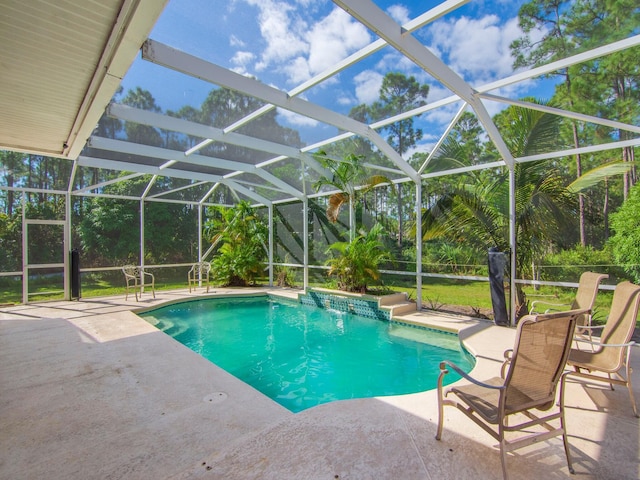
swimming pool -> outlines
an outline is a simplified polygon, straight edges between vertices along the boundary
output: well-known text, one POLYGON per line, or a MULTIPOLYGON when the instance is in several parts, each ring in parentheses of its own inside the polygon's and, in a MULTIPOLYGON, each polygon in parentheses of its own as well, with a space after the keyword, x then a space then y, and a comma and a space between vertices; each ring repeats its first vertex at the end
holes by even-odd
MULTIPOLYGON (((169 305, 140 314, 147 321, 212 362, 294 412, 336 400, 412 393, 435 388, 441 360, 447 359, 455 362, 468 372, 474 364, 474 358, 462 349, 457 336, 441 332, 278 300, 267 296, 245 298, 232 297, 203 299, 169 305)), ((447 375, 449 381, 455 381, 458 377, 447 375)))

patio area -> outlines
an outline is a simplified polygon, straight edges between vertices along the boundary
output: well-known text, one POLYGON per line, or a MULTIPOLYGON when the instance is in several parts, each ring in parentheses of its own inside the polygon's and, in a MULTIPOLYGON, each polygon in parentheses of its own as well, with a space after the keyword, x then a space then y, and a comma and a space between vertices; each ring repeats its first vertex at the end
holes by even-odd
MULTIPOLYGON (((437 403, 435 390, 408 395, 334 402, 293 414, 154 328, 130 311, 203 294, 189 294, 187 289, 156 293, 156 300, 145 294, 140 302, 122 296, 0 307, 0 478, 96 479, 165 479, 339 479, 387 478, 430 479, 501 478, 499 453, 490 437, 454 409, 447 409, 443 439, 436 442, 437 403)), ((584 384, 570 379, 566 396, 568 432, 576 476, 569 475, 560 437, 509 454, 507 466, 512 478, 525 479, 550 478, 639 479, 640 429, 630 407, 628 393, 621 387, 612 392, 605 384, 584 384)), ((460 332, 461 339, 478 360, 472 375, 480 378, 497 373, 504 349, 512 347, 515 331, 485 321, 424 311, 404 316, 405 320, 460 332)), ((636 371, 640 368, 640 358, 636 353, 632 361, 636 371)), ((268 290, 290 296, 287 290, 268 290)), ((639 395, 637 373, 634 391, 639 395)), ((239 290, 216 289, 230 294, 239 290)))

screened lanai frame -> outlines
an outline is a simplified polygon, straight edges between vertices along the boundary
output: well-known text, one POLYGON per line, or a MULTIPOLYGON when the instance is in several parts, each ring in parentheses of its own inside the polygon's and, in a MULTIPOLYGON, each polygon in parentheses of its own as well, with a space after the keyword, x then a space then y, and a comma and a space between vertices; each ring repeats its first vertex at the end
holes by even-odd
MULTIPOLYGON (((355 137, 366 139, 390 161, 391 167, 367 163, 368 168, 392 177, 395 184, 410 183, 415 186, 416 231, 420 232, 423 182, 436 176, 451 175, 479 169, 505 167, 510 171, 511 213, 510 217, 511 271, 515 271, 514 186, 514 167, 516 163, 557 158, 576 154, 640 146, 638 138, 514 159, 489 115, 485 102, 495 102, 535 109, 583 122, 639 133, 637 126, 508 98, 491 92, 584 62, 640 45, 640 34, 536 68, 516 73, 484 85, 472 86, 421 43, 413 33, 464 5, 469 1, 445 1, 401 26, 373 2, 366 0, 334 0, 336 4, 378 37, 375 41, 287 92, 150 38, 141 46, 142 60, 219 87, 229 88, 259 100, 264 105, 252 114, 238 119, 221 129, 117 103, 109 103, 104 115, 123 121, 189 136, 199 140, 193 147, 182 151, 144 145, 122 140, 100 137, 94 132, 87 140, 86 147, 74 160, 68 189, 54 192, 65 196, 68 212, 73 196, 100 195, 107 182, 76 189, 75 176, 79 168, 96 168, 127 172, 118 182, 139 175, 152 175, 152 180, 138 199, 143 207, 145 202, 176 202, 169 198, 173 192, 152 192, 156 179, 165 176, 192 182, 179 188, 210 186, 202 197, 192 203, 198 206, 198 232, 202 232, 202 208, 218 204, 210 198, 216 188, 228 188, 236 199, 247 199, 256 206, 267 208, 270 230, 268 269, 270 284, 273 280, 273 206, 293 201, 302 202, 302 215, 307 216, 309 199, 330 195, 332 191, 315 192, 311 187, 312 182, 328 172, 313 158, 313 153, 335 142, 355 137), (304 98, 305 93, 384 48, 392 48, 413 62, 451 92, 449 96, 404 113, 368 125, 304 98), (501 161, 435 173, 425 173, 426 166, 465 110, 472 110, 501 156, 501 161), (378 132, 380 128, 406 118, 411 118, 456 104, 457 111, 420 168, 416 169, 394 150, 378 132), (336 134, 318 142, 300 147, 285 145, 242 133, 243 128, 276 107, 336 128, 336 134), (201 151, 214 142, 236 146, 246 151, 260 152, 259 161, 245 162, 203 155, 201 151), (298 163, 303 181, 297 184, 288 183, 271 173, 270 168, 282 162, 298 163)), ((422 242, 417 233, 415 274, 417 302, 421 306, 422 277, 421 252, 422 242)), ((308 231, 302 231, 304 256, 302 264, 293 264, 304 269, 303 287, 309 287, 308 231)), ((71 225, 67 219, 65 226, 65 250, 70 251, 71 225)), ((200 236, 198 260, 207 255, 200 236)), ((140 259, 144 259, 144 230, 142 230, 140 259)), ((70 267, 65 259, 65 279, 70 267)), ((512 279, 512 292, 518 279, 512 279)), ((514 297, 510 311, 515 312, 514 297)))

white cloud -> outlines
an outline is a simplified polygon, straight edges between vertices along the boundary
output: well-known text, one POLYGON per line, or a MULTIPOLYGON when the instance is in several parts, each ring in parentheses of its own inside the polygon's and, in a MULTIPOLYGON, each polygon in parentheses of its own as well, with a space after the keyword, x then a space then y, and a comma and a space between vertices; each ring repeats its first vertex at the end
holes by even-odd
POLYGON ((446 20, 434 23, 430 31, 433 36, 431 50, 441 57, 448 58, 449 66, 473 84, 485 83, 512 73, 513 58, 509 48, 510 43, 523 34, 517 23, 517 18, 512 18, 503 23, 497 15, 488 15, 478 19, 463 17, 453 20, 446 20))
POLYGON ((311 74, 309 70, 309 66, 306 58, 300 56, 291 60, 285 65, 282 67, 282 71, 286 74, 290 82, 294 84, 298 84, 302 83, 310 78, 311 74))
POLYGON ((231 47, 238 47, 242 48, 246 45, 244 41, 243 41, 235 35, 231 34, 229 41, 231 47))
POLYGON ((275 0, 247 0, 249 4, 256 6, 259 10, 259 24, 261 34, 266 43, 266 47, 262 53, 261 60, 255 65, 258 71, 265 69, 273 64, 279 64, 292 58, 301 53, 308 51, 308 46, 300 34, 307 29, 306 23, 296 16, 292 6, 286 3, 275 0))
POLYGON ((244 51, 237 51, 230 61, 235 65, 240 67, 244 67, 256 57, 252 52, 244 51))
POLYGON ((372 41, 366 27, 356 21, 342 9, 335 8, 327 17, 315 24, 306 37, 309 44, 309 69, 312 74, 317 74, 346 57, 352 52, 365 46, 372 41))
POLYGON ((370 104, 378 99, 380 89, 383 79, 383 75, 377 72, 371 70, 367 70, 360 73, 354 77, 355 87, 355 93, 359 103, 370 104))
POLYGON ((402 26, 410 20, 409 15, 409 11, 405 6, 401 5, 392 5, 387 9, 387 13, 395 20, 402 26))
POLYGON ((320 123, 314 119, 304 116, 298 114, 282 108, 277 108, 277 114, 280 116, 290 125, 302 127, 316 127, 320 123))
POLYGON ((297 0, 298 5, 275 0, 246 0, 249 4, 258 8, 260 33, 265 46, 262 52, 258 54, 259 60, 254 67, 258 71, 270 70, 286 74, 289 84, 298 84, 325 70, 358 49, 370 43, 371 38, 366 28, 341 9, 336 7, 325 17, 318 22, 310 24, 304 18, 318 6, 309 0, 297 0))
POLYGON ((354 103, 354 99, 343 94, 336 99, 336 103, 340 105, 347 106, 353 105, 354 103))

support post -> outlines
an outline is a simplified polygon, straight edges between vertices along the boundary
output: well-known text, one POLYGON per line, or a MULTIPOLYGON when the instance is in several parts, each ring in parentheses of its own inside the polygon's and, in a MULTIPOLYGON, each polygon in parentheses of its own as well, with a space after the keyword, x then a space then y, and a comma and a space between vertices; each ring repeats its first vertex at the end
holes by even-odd
POLYGON ((420 179, 419 181, 415 182, 416 186, 416 200, 415 204, 416 226, 416 297, 417 309, 419 312, 422 308, 422 214, 422 184, 420 179))
MULTIPOLYGON (((140 238, 139 237, 140 243, 140 249, 139 253, 140 257, 141 279, 145 276, 142 272, 144 272, 144 240, 145 236, 144 219, 144 199, 140 199, 140 226, 139 230, 140 238)), ((144 282, 141 282, 140 293, 144 293, 144 282)))
POLYGON ((274 223, 273 204, 268 205, 268 222, 269 226, 268 247, 268 266, 269 286, 273 288, 273 256, 274 242, 273 227, 274 223))
POLYGON ((202 234, 203 230, 202 205, 200 202, 198 205, 198 230, 197 234, 198 244, 198 262, 201 262, 203 260, 202 255, 202 234))
POLYGON ((308 277, 309 273, 309 257, 308 253, 309 248, 308 237, 309 230, 308 225, 308 199, 305 197, 303 201, 303 265, 304 263, 303 272, 303 288, 305 292, 308 290, 309 285, 309 281, 308 277))
POLYGON ((513 327, 516 323, 516 302, 517 298, 516 287, 516 228, 515 224, 516 216, 515 168, 510 166, 509 183, 509 224, 510 246, 510 267, 511 272, 510 279, 510 320, 513 327))
POLYGON ((29 279, 28 262, 28 227, 26 221, 26 198, 27 192, 23 190, 21 199, 22 205, 22 276, 22 304, 28 304, 28 283, 29 279))
POLYGON ((79 287, 79 272, 75 272, 72 269, 70 254, 72 248, 71 241, 71 196, 68 191, 65 195, 65 220, 63 237, 64 261, 63 273, 64 283, 64 299, 68 301, 72 298, 71 286, 69 281, 66 281, 73 277, 75 273, 78 275, 77 279, 79 287))

